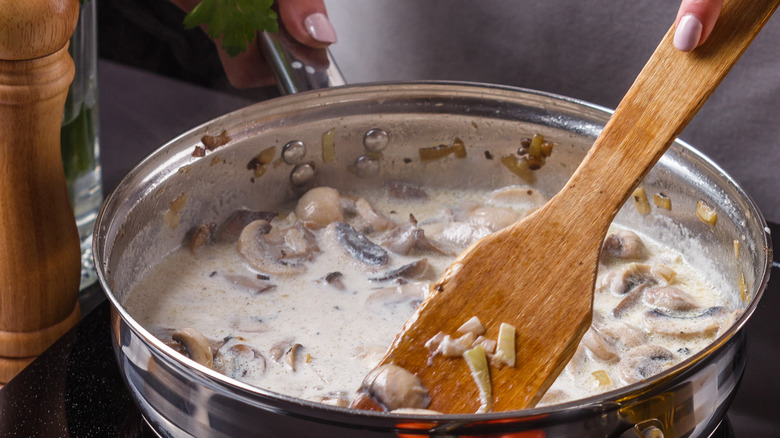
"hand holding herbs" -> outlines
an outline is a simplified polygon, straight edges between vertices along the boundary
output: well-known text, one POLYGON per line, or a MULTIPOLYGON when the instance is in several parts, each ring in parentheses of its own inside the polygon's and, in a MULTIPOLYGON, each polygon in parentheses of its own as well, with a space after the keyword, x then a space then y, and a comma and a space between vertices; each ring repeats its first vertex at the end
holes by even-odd
POLYGON ((336 41, 335 31, 329 21, 323 0, 170 0, 188 14, 184 19, 184 26, 189 29, 201 26, 204 30, 219 47, 219 56, 228 79, 234 87, 239 89, 273 85, 274 78, 257 45, 256 35, 260 32, 277 32, 283 26, 292 38, 306 46, 314 48, 324 48, 336 41))
POLYGON ((253 41, 257 32, 267 31, 272 32, 278 32, 277 13, 271 8, 274 0, 203 0, 188 13, 184 20, 184 28, 191 29, 204 24, 211 39, 222 37, 222 48, 232 57, 246 51, 247 45, 253 41))

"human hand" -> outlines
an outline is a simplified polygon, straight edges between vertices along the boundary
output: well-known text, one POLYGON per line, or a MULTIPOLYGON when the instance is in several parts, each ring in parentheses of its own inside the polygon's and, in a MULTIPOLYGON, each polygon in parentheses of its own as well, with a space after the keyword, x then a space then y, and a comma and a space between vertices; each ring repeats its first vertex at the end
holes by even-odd
POLYGON ((686 52, 691 51, 700 45, 704 43, 711 33, 714 26, 721 11, 724 0, 682 0, 675 22, 676 28, 674 38, 674 46, 679 50, 686 52))
MULTIPOLYGON (((336 33, 328 18, 323 0, 276 0, 281 23, 289 34, 300 43, 311 48, 325 48, 337 41, 336 33)), ((247 45, 246 51, 232 57, 224 50, 220 39, 215 40, 222 66, 231 85, 237 88, 248 88, 271 85, 275 83, 272 71, 265 61, 255 38, 253 42, 247 45)), ((201 0, 170 0, 185 11, 189 13, 201 0)))

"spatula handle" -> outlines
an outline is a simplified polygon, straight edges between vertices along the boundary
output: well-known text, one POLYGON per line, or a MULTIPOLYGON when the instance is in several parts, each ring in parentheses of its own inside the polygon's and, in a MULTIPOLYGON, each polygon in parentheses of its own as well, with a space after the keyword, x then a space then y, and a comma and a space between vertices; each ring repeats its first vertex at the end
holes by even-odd
POLYGON ((713 32, 705 44, 689 53, 681 52, 673 47, 674 28, 670 29, 623 99, 582 163, 561 194, 586 209, 614 217, 635 188, 689 122, 743 53, 778 6, 780 0, 727 0, 713 32), (608 168, 611 172, 595 172, 590 169, 608 168))
POLYGON ((67 43, 77 23, 79 4, 77 0, 7 0, 0 3, 0 194, 0 321, 0 383, 7 381, 79 320, 77 299, 80 277, 80 251, 78 234, 68 197, 60 149, 60 130, 67 91, 74 74, 74 66, 67 50, 67 43))

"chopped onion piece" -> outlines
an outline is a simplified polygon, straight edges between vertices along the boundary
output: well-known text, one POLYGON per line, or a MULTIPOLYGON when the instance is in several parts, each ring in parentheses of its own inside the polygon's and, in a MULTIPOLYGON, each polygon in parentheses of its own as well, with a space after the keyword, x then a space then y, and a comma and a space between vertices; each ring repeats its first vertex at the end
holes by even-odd
POLYGON ((476 413, 485 413, 490 411, 492 407, 492 386, 490 380, 490 373, 484 348, 480 344, 464 353, 463 356, 467 363, 471 371, 471 375, 478 387, 480 396, 480 406, 476 413))
POLYGON ((506 323, 501 323, 497 343, 496 351, 492 359, 494 364, 500 367, 506 365, 511 367, 515 366, 516 357, 515 346, 515 327, 506 323))
POLYGON ((645 215, 650 213, 650 207, 645 191, 642 187, 638 187, 632 194, 633 203, 636 209, 640 214, 645 215))
POLYGON ((492 355, 495 351, 497 343, 495 340, 488 338, 484 336, 480 336, 474 341, 473 346, 482 345, 488 355, 492 355))
POLYGON ((457 329, 457 332, 463 334, 468 333, 472 333, 476 336, 484 335, 485 330, 478 317, 474 316, 457 329))
POLYGON ((710 207, 702 201, 698 201, 696 209, 697 216, 704 222, 712 226, 715 226, 718 216, 714 209, 710 207))
POLYGON ((611 385, 612 382, 608 374, 605 370, 599 370, 592 372, 592 374, 596 379, 597 383, 598 381, 598 386, 606 386, 611 385))

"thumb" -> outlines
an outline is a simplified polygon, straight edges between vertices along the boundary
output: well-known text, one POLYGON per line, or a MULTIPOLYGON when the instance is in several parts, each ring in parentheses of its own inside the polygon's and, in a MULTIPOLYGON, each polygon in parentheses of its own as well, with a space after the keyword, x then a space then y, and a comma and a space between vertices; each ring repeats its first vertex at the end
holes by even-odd
POLYGON ((688 52, 692 50, 704 43, 711 33, 720 14, 724 0, 682 0, 675 22, 676 29, 674 39, 674 46, 679 50, 688 52))
POLYGON ((323 0, 278 0, 278 8, 282 23, 291 36, 304 45, 316 48, 323 48, 337 41, 336 32, 328 18, 323 0))

